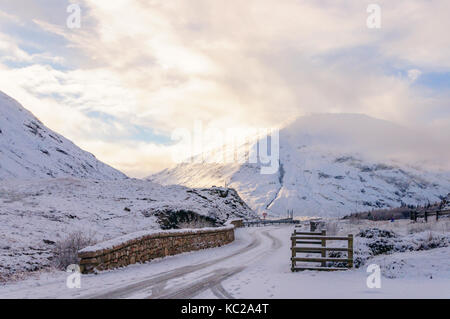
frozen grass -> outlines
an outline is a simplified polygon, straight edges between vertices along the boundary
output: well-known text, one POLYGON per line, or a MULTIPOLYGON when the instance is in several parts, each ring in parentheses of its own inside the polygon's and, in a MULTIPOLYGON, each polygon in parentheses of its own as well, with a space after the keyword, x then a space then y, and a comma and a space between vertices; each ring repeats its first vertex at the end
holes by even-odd
POLYGON ((431 223, 414 223, 409 225, 408 226, 408 233, 413 234, 413 233, 417 233, 425 231, 430 231, 432 230, 434 225, 431 223))

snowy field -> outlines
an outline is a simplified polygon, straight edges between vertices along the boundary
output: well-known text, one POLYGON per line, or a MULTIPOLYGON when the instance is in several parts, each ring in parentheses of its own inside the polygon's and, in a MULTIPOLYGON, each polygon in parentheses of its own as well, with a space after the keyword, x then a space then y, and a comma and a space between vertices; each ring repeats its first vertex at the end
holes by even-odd
POLYGON ((51 265, 52 251, 56 244, 72 233, 80 232, 95 241, 99 242, 137 231, 144 230, 160 229, 157 214, 167 215, 171 212, 181 210, 192 211, 202 216, 211 217, 220 222, 224 222, 229 218, 254 218, 255 215, 233 190, 221 195, 222 188, 206 189, 192 189, 181 186, 163 186, 143 180, 131 179, 112 181, 91 180, 71 178, 54 179, 25 181, 21 180, 1 181, 0 186, 0 283, 3 277, 19 276, 21 272, 35 271, 51 265))
POLYGON ((342 221, 329 223, 329 233, 334 231, 338 234, 346 234, 350 232, 355 234, 355 259, 358 255, 363 261, 360 268, 339 272, 322 272, 308 271, 291 273, 290 268, 290 236, 293 231, 293 226, 280 226, 241 228, 236 231, 236 241, 226 246, 173 256, 116 270, 81 276, 81 289, 70 289, 66 287, 67 273, 60 271, 43 272, 25 280, 0 286, 0 298, 450 298, 450 235, 448 231, 449 221, 445 220, 435 223, 413 225, 409 220, 392 222, 371 222, 365 221, 358 224, 342 221), (372 256, 367 247, 380 247, 372 244, 381 239, 375 237, 364 238, 357 235, 359 231, 371 227, 394 231, 397 237, 380 240, 393 249, 389 253, 372 256), (369 274, 366 271, 367 265, 377 263, 381 268, 381 288, 367 288, 366 281, 369 274))

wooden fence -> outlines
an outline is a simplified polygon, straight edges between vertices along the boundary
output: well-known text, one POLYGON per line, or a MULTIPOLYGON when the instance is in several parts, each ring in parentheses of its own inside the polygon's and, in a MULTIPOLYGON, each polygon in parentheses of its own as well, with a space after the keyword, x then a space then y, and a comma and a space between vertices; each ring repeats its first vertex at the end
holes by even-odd
POLYGON ((300 220, 290 219, 280 219, 278 220, 266 220, 248 221, 244 221, 243 223, 245 227, 246 227, 257 226, 255 227, 282 224, 299 224, 300 222, 300 220))
POLYGON ((443 210, 439 211, 426 211, 422 212, 412 211, 410 213, 410 219, 416 221, 417 221, 418 218, 424 218, 425 222, 428 222, 428 217, 435 216, 436 216, 436 221, 438 221, 439 217, 442 216, 446 215, 450 215, 450 210, 443 210))
POLYGON ((292 264, 291 271, 312 270, 332 271, 339 270, 345 270, 353 267, 353 235, 348 235, 347 237, 335 236, 326 236, 326 230, 322 230, 321 232, 302 232, 295 229, 291 237, 292 244, 291 248, 292 254, 291 260, 292 264), (347 247, 327 247, 327 241, 342 241, 348 241, 347 247), (347 252, 347 257, 345 258, 327 257, 327 251, 336 252, 347 252), (320 262, 320 266, 297 266, 297 262, 305 262, 309 263, 316 262, 320 262), (337 266, 333 267, 327 267, 327 262, 345 263, 348 266, 342 267, 337 266), (315 253, 320 254, 320 257, 298 257, 297 254, 313 254, 315 253), (302 246, 304 245, 316 245, 314 246, 302 246))

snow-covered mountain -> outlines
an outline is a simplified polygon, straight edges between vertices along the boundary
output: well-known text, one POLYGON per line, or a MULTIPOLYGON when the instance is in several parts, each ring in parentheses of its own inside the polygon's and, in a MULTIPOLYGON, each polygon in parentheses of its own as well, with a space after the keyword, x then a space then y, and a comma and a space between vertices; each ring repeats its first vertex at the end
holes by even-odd
POLYGON ((80 149, 69 140, 45 127, 40 121, 13 99, 0 92, 0 281, 18 272, 36 270, 51 264, 55 244, 74 232, 78 232, 97 241, 107 240, 128 233, 141 230, 177 228, 192 228, 223 225, 226 220, 236 218, 253 219, 258 217, 233 189, 219 187, 203 189, 194 189, 181 186, 165 186, 147 181, 129 178, 117 170, 99 161, 91 154, 80 149))
POLYGON ((434 172, 404 164, 397 159, 411 156, 416 150, 415 143, 424 138, 419 134, 388 122, 354 114, 330 114, 303 117, 281 130, 279 135, 280 155, 278 172, 274 174, 260 174, 260 164, 244 163, 211 163, 207 158, 201 163, 185 163, 150 176, 149 180, 164 184, 180 184, 192 187, 206 187, 214 185, 225 185, 235 188, 249 206, 260 213, 265 211, 272 215, 285 215, 288 209, 293 209, 296 216, 342 216, 353 212, 385 207, 396 207, 403 203, 414 204, 438 201, 450 191, 450 175, 446 172, 434 172))
POLYGON ((9 179, 21 179, 59 177, 73 177, 97 179, 122 179, 127 178, 124 174, 96 159, 94 155, 82 150, 69 140, 47 128, 31 113, 10 97, 0 91, 0 180, 9 179))

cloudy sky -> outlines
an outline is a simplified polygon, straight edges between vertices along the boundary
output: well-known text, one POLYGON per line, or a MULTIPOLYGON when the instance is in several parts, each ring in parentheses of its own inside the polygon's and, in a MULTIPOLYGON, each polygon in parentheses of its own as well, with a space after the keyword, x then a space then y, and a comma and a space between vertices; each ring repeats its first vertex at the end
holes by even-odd
POLYGON ((132 176, 144 176, 170 165, 173 130, 180 127, 191 128, 195 121, 218 128, 241 127, 271 127, 298 116, 314 113, 360 113, 408 126, 418 125, 438 134, 445 140, 450 140, 450 35, 450 2, 446 0, 376 0, 381 9, 381 28, 368 28, 366 22, 369 14, 366 7, 376 1, 296 0, 191 0, 187 1, 165 0, 83 0, 75 1, 53 0, 0 0, 0 90, 14 97, 50 127, 96 155, 100 159, 132 176), (67 7, 72 3, 80 4, 81 12, 81 28, 69 28, 67 7))

